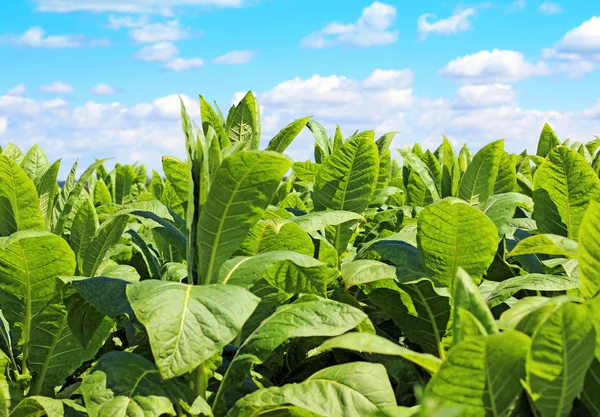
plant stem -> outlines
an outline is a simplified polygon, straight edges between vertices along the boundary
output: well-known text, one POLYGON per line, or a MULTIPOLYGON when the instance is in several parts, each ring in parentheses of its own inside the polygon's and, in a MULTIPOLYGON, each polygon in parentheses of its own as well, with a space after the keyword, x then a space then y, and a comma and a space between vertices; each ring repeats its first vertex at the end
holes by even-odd
POLYGON ((204 399, 206 399, 206 393, 208 382, 207 376, 205 372, 204 363, 203 363, 198 366, 194 372, 194 387, 197 395, 201 396, 204 399))

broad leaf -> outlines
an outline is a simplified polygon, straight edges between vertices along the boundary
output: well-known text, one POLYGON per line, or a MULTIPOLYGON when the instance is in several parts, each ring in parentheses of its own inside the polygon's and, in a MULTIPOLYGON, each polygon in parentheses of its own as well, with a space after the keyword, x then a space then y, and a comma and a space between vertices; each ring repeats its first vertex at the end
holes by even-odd
POLYGON ((583 217, 579 237, 579 256, 578 254, 581 284, 581 292, 584 297, 590 298, 596 295, 600 289, 600 203, 593 201, 583 217))
POLYGON ((504 140, 498 140, 487 145, 477 152, 468 166, 461 179, 458 191, 458 196, 462 199, 470 203, 474 202, 485 203, 490 195, 494 194, 494 189, 497 176, 504 152, 504 140))

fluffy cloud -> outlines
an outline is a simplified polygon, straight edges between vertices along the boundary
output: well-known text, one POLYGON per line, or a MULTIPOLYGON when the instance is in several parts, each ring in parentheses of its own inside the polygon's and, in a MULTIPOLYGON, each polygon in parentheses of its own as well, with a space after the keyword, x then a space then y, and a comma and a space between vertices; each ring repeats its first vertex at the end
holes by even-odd
POLYGON ((20 96, 24 94, 25 92, 25 88, 24 84, 21 83, 7 90, 6 95, 11 96, 20 96))
POLYGON ((64 83, 60 81, 56 81, 51 84, 40 87, 40 92, 47 94, 69 94, 73 92, 74 88, 70 85, 64 83))
POLYGON ((167 70, 178 72, 200 67, 205 63, 202 59, 198 58, 182 59, 184 58, 177 58, 173 60, 166 63, 163 68, 167 70))
POLYGON ((550 68, 543 62, 533 63, 527 62, 522 54, 516 51, 495 49, 491 51, 481 51, 477 53, 457 58, 448 63, 444 68, 439 71, 439 74, 448 77, 457 79, 464 82, 479 83, 485 84, 492 83, 505 83, 516 82, 522 79, 539 75, 545 75, 550 73, 550 68))
POLYGON ((139 43, 152 43, 170 41, 174 41, 186 39, 192 36, 190 28, 182 27, 177 19, 165 22, 157 22, 144 25, 131 29, 130 35, 132 39, 139 43))
POLYGON ((456 10, 452 16, 434 21, 429 21, 430 18, 435 18, 436 16, 430 13, 424 14, 418 18, 417 27, 421 40, 428 36, 427 35, 432 33, 437 34, 453 34, 466 31, 472 29, 471 21, 469 19, 476 15, 476 11, 472 7, 464 10, 456 10))
POLYGON ((93 94, 96 95, 111 95, 116 94, 118 90, 114 87, 107 84, 101 83, 100 83, 96 85, 89 91, 93 94))
POLYGON ((394 6, 376 1, 372 4, 364 9, 361 14, 356 23, 349 23, 347 24, 335 22, 330 23, 320 30, 312 33, 302 40, 303 45, 310 48, 322 48, 341 44, 359 47, 367 47, 377 45, 392 43, 396 41, 398 34, 396 30, 391 29, 397 15, 397 10, 394 6))
POLYGON ((539 5, 537 10, 541 13, 551 15, 558 14, 562 12, 562 9, 560 5, 556 3, 552 2, 545 2, 539 5))
POLYGON ((231 51, 212 60, 214 63, 231 65, 244 64, 250 62, 256 54, 256 52, 251 50, 240 50, 236 51, 231 51))
POLYGON ((148 13, 170 15, 174 7, 191 6, 235 7, 240 7, 248 2, 245 0, 130 0, 126 1, 118 0, 34 0, 39 11, 64 13, 80 11, 93 12, 138 13, 136 14, 148 13))
POLYGON ((136 59, 144 61, 159 62, 167 62, 173 59, 178 53, 178 49, 173 43, 169 42, 162 42, 147 46, 141 49, 134 55, 136 59))
MULTIPOLYGON (((331 134, 338 123, 346 136, 357 130, 375 129, 377 136, 393 130, 399 132, 392 147, 419 142, 427 148, 438 147, 443 133, 456 144, 467 142, 474 151, 493 139, 505 138, 508 151, 534 150, 543 123, 549 122, 561 138, 570 137, 581 142, 591 140, 597 133, 600 120, 600 98, 590 106, 576 111, 544 111, 522 108, 511 85, 500 84, 460 86, 453 98, 426 98, 415 94, 410 87, 411 71, 407 70, 380 69, 360 80, 338 75, 317 75, 284 81, 258 94, 263 124, 263 145, 292 119, 312 114, 331 134)), ((184 158, 185 150, 180 121, 179 96, 171 95, 132 105, 90 102, 74 106, 60 99, 42 101, 27 97, 4 94, 0 96, 0 130, 0 142, 13 141, 24 149, 38 142, 48 153, 51 160, 63 157, 62 177, 77 157, 81 157, 82 169, 96 158, 113 157, 124 164, 142 161, 154 169, 160 169, 160 156, 171 155, 184 158), (106 143, 118 144, 107 148, 106 143)), ((305 129, 287 152, 295 159, 304 160, 310 158, 314 139, 305 129)), ((186 107, 194 119, 199 112, 197 100, 181 95, 186 107)), ((234 101, 239 100, 243 94, 235 94, 234 101)))
POLYGON ((0 44, 11 44, 20 47, 33 47, 57 49, 62 48, 102 47, 109 45, 109 40, 104 38, 92 39, 88 39, 81 35, 46 35, 45 31, 39 26, 35 26, 20 34, 10 34, 0 35, 0 44))
POLYGON ((141 27, 146 26, 149 22, 148 16, 142 16, 137 18, 130 16, 118 16, 110 15, 108 19, 109 21, 107 27, 114 30, 118 30, 122 28, 137 28, 141 27))

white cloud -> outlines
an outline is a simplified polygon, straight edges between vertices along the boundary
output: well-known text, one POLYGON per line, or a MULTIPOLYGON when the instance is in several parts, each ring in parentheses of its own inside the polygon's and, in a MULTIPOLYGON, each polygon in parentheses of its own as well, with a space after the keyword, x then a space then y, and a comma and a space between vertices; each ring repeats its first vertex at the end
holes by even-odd
POLYGON ((527 62, 522 54, 516 51, 495 49, 491 51, 481 51, 477 53, 457 58, 448 63, 438 74, 466 82, 489 84, 490 83, 507 83, 516 82, 522 79, 534 76, 550 74, 550 70, 544 62, 533 63, 527 62))
POLYGON ((397 14, 397 10, 394 6, 376 1, 364 9, 361 14, 356 23, 349 23, 347 24, 335 22, 330 23, 320 30, 312 33, 302 40, 303 45, 310 48, 322 48, 337 45, 348 45, 358 47, 366 47, 392 43, 396 41, 398 34, 397 30, 392 30, 391 27, 396 19, 397 14))
POLYGON ((547 60, 552 63, 557 72, 563 72, 572 77, 577 77, 600 67, 600 16, 594 16, 577 27, 566 33, 563 38, 556 43, 553 47, 544 49, 543 53, 543 57, 547 60))
POLYGON ((46 35, 45 31, 40 26, 36 26, 30 28, 22 34, 10 34, 0 35, 0 44, 11 44, 20 47, 35 47, 55 49, 62 48, 102 47, 107 46, 110 41, 105 38, 88 40, 82 35, 46 35))
POLYGON ((173 7, 192 6, 233 7, 240 7, 249 2, 245 0, 128 0, 126 1, 118 0, 34 0, 38 7, 39 11, 64 13, 69 12, 83 11, 88 12, 107 12, 140 14, 144 13, 161 14, 171 14, 173 7))
POLYGON ((173 43, 169 42, 161 42, 148 46, 144 47, 135 54, 135 58, 139 60, 145 61, 160 62, 165 62, 170 61, 175 58, 178 53, 178 49, 173 43))
POLYGON ((101 83, 100 83, 96 85, 89 91, 93 94, 98 95, 111 95, 116 94, 118 90, 114 87, 107 84, 101 83))
POLYGON ((147 16, 142 16, 138 18, 130 16, 118 16, 110 15, 108 19, 109 23, 107 27, 114 30, 118 30, 122 28, 138 28, 147 25, 149 21, 147 16))
POLYGON ((25 88, 24 84, 21 83, 7 90, 6 94, 10 96, 20 96, 24 94, 25 92, 25 88))
POLYGON ((256 52, 252 50, 239 50, 235 51, 231 51, 213 59, 212 62, 219 64, 225 64, 229 65, 244 64, 250 62, 256 54, 256 52))
POLYGON ((390 70, 376 69, 369 77, 362 81, 362 86, 369 88, 377 88, 381 89, 390 88, 394 88, 403 89, 408 88, 412 85, 414 78, 414 73, 411 69, 397 70, 390 70))
POLYGON ((560 5, 556 3, 552 2, 545 2, 541 4, 540 4, 537 10, 541 13, 550 15, 559 14, 563 11, 560 5))
POLYGON ((199 58, 193 58, 187 59, 181 58, 177 58, 173 60, 166 63, 163 67, 166 71, 167 70, 178 72, 200 67, 204 65, 204 61, 199 58))
POLYGON ((56 81, 51 84, 40 87, 40 92, 47 94, 69 94, 73 92, 74 88, 70 85, 64 83, 60 81, 56 81))
POLYGON ((132 29, 130 33, 131 38, 140 43, 151 43, 182 40, 191 37, 191 32, 189 28, 183 28, 178 20, 172 20, 164 23, 156 22, 132 29))
POLYGON ((0 118, 0 135, 2 135, 6 130, 8 125, 8 121, 7 118, 1 117, 0 118))
POLYGON ((418 18, 417 29, 420 34, 420 38, 423 39, 429 34, 433 33, 438 34, 453 34, 466 31, 472 29, 471 21, 469 19, 476 15, 476 11, 472 7, 461 11, 457 9, 450 17, 434 21, 430 21, 427 19, 436 17, 434 14, 428 13, 422 15, 418 18))
MULTIPOLYGON (((497 84, 459 87, 455 96, 447 99, 419 97, 409 88, 390 88, 390 85, 407 86, 407 81, 398 84, 382 82, 368 87, 366 80, 385 79, 386 70, 378 70, 361 80, 335 75, 315 75, 307 79, 297 78, 281 82, 267 91, 258 93, 263 123, 263 145, 294 118, 312 115, 332 133, 338 123, 346 136, 357 130, 375 129, 377 136, 390 131, 399 132, 391 148, 418 142, 431 149, 438 146, 444 133, 455 145, 465 141, 475 151, 490 140, 505 138, 507 151, 518 152, 524 149, 534 150, 543 122, 549 122, 560 137, 583 141, 592 140, 600 121, 600 100, 583 109, 570 111, 545 111, 523 108, 518 104, 514 90, 508 85, 497 84)), ((117 103, 103 104, 90 101, 82 105, 71 105, 60 99, 46 101, 0 94, 0 116, 8 121, 0 135, 2 143, 11 141, 26 149, 34 143, 39 143, 52 159, 63 158, 61 178, 65 176, 76 157, 81 157, 80 164, 83 169, 96 158, 113 157, 115 162, 130 163, 140 160, 151 168, 160 170, 160 156, 170 154, 184 159, 185 149, 181 127, 178 95, 172 95, 132 105, 117 103), (109 147, 105 146, 109 142, 117 145, 109 147)), ((310 159, 314 138, 305 129, 286 152, 298 160, 310 159)), ((181 95, 189 113, 196 120, 199 113, 198 100, 181 95)))
POLYGON ((512 103, 515 101, 515 91, 512 86, 501 84, 492 84, 488 85, 468 85, 460 87, 456 93, 456 97, 453 103, 453 107, 457 109, 465 109, 480 108, 495 107, 512 103))
POLYGON ((526 6, 526 1, 524 0, 515 0, 508 6, 508 10, 510 11, 514 11, 523 10, 526 6))

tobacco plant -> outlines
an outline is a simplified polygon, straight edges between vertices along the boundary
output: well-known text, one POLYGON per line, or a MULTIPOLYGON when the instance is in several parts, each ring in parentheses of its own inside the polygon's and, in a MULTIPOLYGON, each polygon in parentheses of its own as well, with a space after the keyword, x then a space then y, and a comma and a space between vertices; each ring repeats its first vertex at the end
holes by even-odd
POLYGON ((561 142, 548 124, 543 127, 536 153, 508 154, 501 139, 473 153, 464 145, 458 154, 447 138, 432 152, 418 146, 390 149, 395 132, 376 138, 373 131, 362 131, 345 138, 338 127, 332 136, 311 117, 294 120, 260 149, 261 133, 259 107, 251 91, 226 114, 200 96, 200 125, 196 124, 181 105, 187 158, 162 157, 162 174, 137 164, 106 169, 107 160, 97 160, 77 177, 77 162, 64 183, 57 183, 61 160, 51 163, 37 144, 25 154, 11 143, 0 152, 0 416, 243 416, 600 416, 600 178, 600 137, 588 143, 561 142), (309 161, 293 161, 283 153, 305 127, 315 136, 314 157, 309 161))

